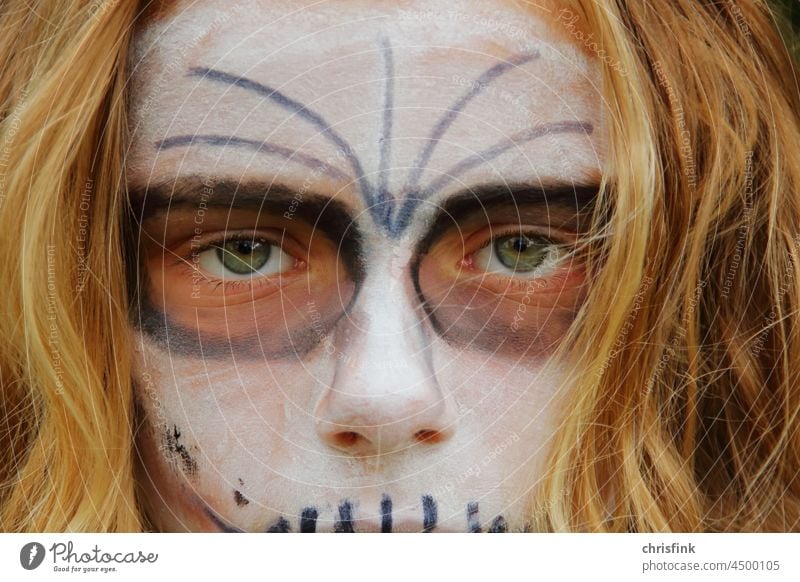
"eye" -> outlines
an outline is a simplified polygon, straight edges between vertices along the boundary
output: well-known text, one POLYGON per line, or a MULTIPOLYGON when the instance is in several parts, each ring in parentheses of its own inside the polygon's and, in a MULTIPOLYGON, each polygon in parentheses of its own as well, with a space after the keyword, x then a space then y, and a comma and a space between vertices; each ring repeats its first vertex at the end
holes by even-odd
POLYGON ((488 272, 513 276, 531 278, 540 277, 554 267, 562 257, 562 252, 560 246, 547 238, 537 235, 520 234, 502 235, 493 239, 485 246, 474 254, 473 261, 474 268, 488 272))
POLYGON ((198 267, 211 276, 219 279, 240 280, 261 276, 268 276, 282 273, 290 269, 296 264, 296 260, 277 245, 265 239, 245 237, 238 237, 225 240, 207 247, 198 254, 198 267))

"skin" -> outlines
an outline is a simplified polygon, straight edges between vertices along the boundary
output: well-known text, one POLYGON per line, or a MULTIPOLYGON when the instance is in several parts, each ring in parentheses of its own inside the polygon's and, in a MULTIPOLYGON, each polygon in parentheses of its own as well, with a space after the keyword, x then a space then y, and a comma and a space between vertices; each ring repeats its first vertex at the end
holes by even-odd
POLYGON ((136 396, 142 425, 137 438, 143 494, 154 528, 166 531, 510 531, 526 528, 526 502, 543 471, 543 461, 571 380, 568 368, 554 353, 585 296, 586 283, 579 257, 567 252, 585 229, 584 216, 603 171, 604 150, 597 64, 574 45, 556 20, 558 5, 525 8, 501 1, 461 2, 444 2, 235 3, 208 1, 177 3, 139 28, 134 49, 127 178, 134 215, 132 255, 139 268, 132 280, 136 396), (213 244, 234 236, 264 241, 281 261, 274 272, 235 279, 221 269, 213 244), (549 243, 554 259, 534 273, 518 273, 497 262, 492 239, 523 233, 549 243))

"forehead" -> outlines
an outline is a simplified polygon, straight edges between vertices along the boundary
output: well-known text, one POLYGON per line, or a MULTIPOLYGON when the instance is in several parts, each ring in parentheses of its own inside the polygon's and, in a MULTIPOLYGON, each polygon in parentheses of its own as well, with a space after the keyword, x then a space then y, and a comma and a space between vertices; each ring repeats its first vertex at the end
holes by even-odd
POLYGON ((313 173, 314 190, 328 191, 363 207, 354 158, 367 182, 402 195, 417 172, 419 184, 442 184, 436 198, 478 182, 594 181, 600 175, 604 150, 597 65, 573 44, 555 17, 556 5, 537 7, 524 3, 492 1, 443 1, 231 2, 206 0, 175 3, 139 28, 132 57, 131 145, 128 157, 128 178, 138 187, 174 179, 178 174, 199 175, 213 173, 215 178, 274 181, 297 186, 308 180, 313 165, 332 170, 313 173))

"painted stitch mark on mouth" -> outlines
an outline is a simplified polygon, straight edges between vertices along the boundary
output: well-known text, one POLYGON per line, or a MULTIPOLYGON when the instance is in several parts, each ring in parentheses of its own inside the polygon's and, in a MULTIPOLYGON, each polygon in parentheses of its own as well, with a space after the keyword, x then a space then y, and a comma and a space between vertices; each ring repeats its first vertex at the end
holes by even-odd
POLYGON ((501 515, 495 518, 492 522, 490 527, 487 533, 506 533, 508 528, 507 527, 507 523, 504 517, 501 515))
POLYGON ((354 533, 353 514, 353 508, 351 502, 345 499, 339 506, 338 509, 339 516, 334 525, 334 531, 337 533, 354 533))
POLYGON ((423 515, 423 532, 427 533, 431 532, 436 528, 438 520, 438 509, 435 499, 430 495, 422 495, 423 515))
POLYGON ((468 531, 471 533, 478 533, 482 532, 479 520, 479 503, 476 501, 472 501, 467 504, 467 521, 468 531))
POLYGON ((392 500, 390 496, 385 493, 382 497, 380 505, 381 515, 381 533, 391 533, 393 524, 392 511, 392 500))
POLYGON ((317 524, 318 514, 318 510, 314 507, 307 507, 302 510, 300 521, 300 533, 315 533, 317 524))

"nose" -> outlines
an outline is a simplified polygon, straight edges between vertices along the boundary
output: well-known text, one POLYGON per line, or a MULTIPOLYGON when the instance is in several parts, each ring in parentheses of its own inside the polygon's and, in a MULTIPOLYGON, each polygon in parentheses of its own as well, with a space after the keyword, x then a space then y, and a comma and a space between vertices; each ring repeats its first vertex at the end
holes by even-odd
POLYGON ((373 456, 406 450, 415 447, 429 447, 442 444, 451 438, 455 429, 455 408, 450 398, 443 393, 437 381, 429 343, 410 296, 396 280, 392 282, 376 282, 362 288, 356 306, 335 336, 337 364, 332 383, 320 400, 315 412, 317 434, 329 446, 355 456, 373 456))

